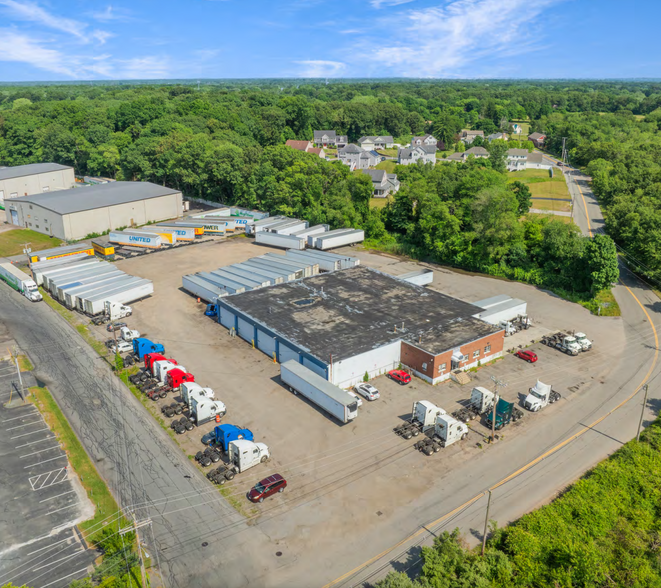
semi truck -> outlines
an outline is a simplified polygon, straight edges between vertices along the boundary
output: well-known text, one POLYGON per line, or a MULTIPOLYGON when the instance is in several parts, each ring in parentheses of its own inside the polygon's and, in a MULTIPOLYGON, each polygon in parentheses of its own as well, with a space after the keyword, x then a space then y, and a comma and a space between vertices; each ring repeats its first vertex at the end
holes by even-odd
POLYGON ((186 382, 194 382, 194 375, 185 371, 180 368, 176 368, 167 372, 166 378, 167 384, 172 390, 179 389, 182 384, 186 382))
POLYGON ((154 343, 150 340, 142 337, 138 337, 133 340, 133 350, 134 354, 139 360, 143 360, 146 354, 155 353, 164 353, 164 347, 162 344, 154 343))
POLYGON ((468 405, 452 413, 452 417, 462 422, 466 423, 479 417, 491 409, 493 405, 495 397, 494 393, 483 387, 473 387, 468 405))
POLYGON ((218 416, 221 418, 226 414, 226 407, 222 401, 209 398, 206 396, 194 392, 189 395, 189 406, 190 418, 199 426, 214 419, 218 416))
POLYGON ((206 445, 212 445, 221 449, 225 452, 227 452, 229 447, 229 443, 233 441, 244 439, 251 441, 254 441, 254 436, 251 430, 230 424, 224 424, 220 425, 217 425, 212 432, 202 437, 202 442, 206 445))
MULTIPOLYGON (((496 414, 495 429, 499 430, 511 422, 515 422, 523 417, 523 412, 516 408, 513 403, 508 402, 501 398, 497 403, 495 409, 496 414)), ((494 409, 493 408, 486 414, 486 424, 490 430, 493 426, 493 417, 494 409)))
POLYGON ((425 437, 415 443, 414 447, 426 455, 429 456, 443 448, 447 447, 460 440, 464 440, 468 435, 468 428, 466 424, 461 422, 444 412, 436 416, 434 424, 433 434, 425 437))
POLYGON ((581 348, 583 352, 590 350, 592 347, 592 343, 583 332, 576 332, 575 335, 576 341, 581 348))
POLYGON ((435 421, 437 416, 446 413, 443 409, 438 407, 429 401, 424 400, 414 402, 410 419, 402 425, 395 427, 394 432, 398 435, 406 439, 417 436, 421 433, 426 432, 429 428, 434 427, 435 421))
POLYGON ((214 391, 210 388, 205 388, 193 381, 188 381, 181 384, 180 394, 183 403, 187 406, 190 404, 190 399, 192 395, 196 394, 199 396, 204 396, 211 399, 214 399, 214 391))
POLYGON ((545 384, 538 380, 533 388, 529 388, 529 392, 524 401, 524 408, 531 411, 536 412, 540 410, 549 404, 553 404, 561 398, 560 394, 552 389, 551 385, 545 384))
POLYGON ((582 351, 582 347, 579 344, 574 336, 571 336, 561 332, 559 332, 554 334, 542 337, 541 342, 546 345, 557 349, 569 355, 576 356, 582 351))
POLYGON ((214 483, 221 485, 227 481, 233 479, 237 473, 241 473, 259 464, 267 461, 270 457, 270 453, 268 448, 265 444, 246 439, 239 439, 229 443, 228 450, 228 454, 230 461, 230 465, 223 465, 211 471, 207 474, 207 478, 214 483))
POLYGON ((41 301, 42 297, 38 289, 37 285, 32 278, 11 264, 3 262, 0 266, 0 278, 13 288, 32 302, 41 301))
POLYGON ((300 394, 343 423, 347 423, 357 417, 357 399, 306 367, 292 359, 281 364, 281 380, 295 394, 300 394))

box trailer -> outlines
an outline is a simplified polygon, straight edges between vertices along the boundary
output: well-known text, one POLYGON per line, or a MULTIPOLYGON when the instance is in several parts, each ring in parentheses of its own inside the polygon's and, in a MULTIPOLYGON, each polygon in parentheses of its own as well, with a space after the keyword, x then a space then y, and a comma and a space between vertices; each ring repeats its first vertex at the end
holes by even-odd
POLYGON ((94 297, 83 300, 86 313, 92 316, 103 312, 106 301, 122 304, 126 304, 147 297, 153 293, 153 284, 150 280, 144 279, 138 279, 137 283, 129 283, 124 286, 112 290, 107 293, 98 295, 94 297))
POLYGON ((226 272, 233 275, 246 279, 254 283, 258 284, 258 287, 265 287, 271 285, 271 280, 257 275, 253 272, 239 268, 234 265, 225 266, 221 269, 226 272))
POLYGON ((98 282, 67 291, 65 294, 65 305, 70 308, 79 310, 84 313, 84 307, 83 300, 105 292, 131 282, 135 282, 138 278, 126 274, 117 276, 113 276, 105 280, 105 279, 98 282))
POLYGON ((80 264, 70 267, 63 271, 54 272, 50 272, 42 274, 42 285, 46 290, 50 291, 52 283, 80 275, 84 272, 98 267, 102 267, 103 262, 96 260, 94 264, 80 264))
POLYGON ((0 278, 28 299, 33 302, 42 300, 42 296, 39 292, 37 285, 31 277, 9 263, 0 263, 0 278))
POLYGON ((49 278, 48 283, 48 289, 54 296, 56 293, 57 287, 74 282, 86 277, 95 275, 114 267, 110 264, 106 262, 101 262, 93 266, 80 268, 49 278))
POLYGON ((285 282, 285 278, 282 274, 264 269, 263 270, 259 270, 244 263, 240 263, 236 264, 232 264, 234 268, 243 270, 252 274, 256 276, 258 279, 269 280, 271 286, 272 285, 279 284, 285 282))
POLYGON ((150 232, 154 232, 160 234, 164 232, 170 233, 176 235, 176 242, 189 242, 194 241, 196 237, 194 228, 178 227, 172 227, 157 225, 147 227, 143 227, 140 229, 150 232))
POLYGON ((175 245, 179 240, 174 228, 166 227, 151 226, 149 227, 141 227, 140 230, 145 232, 152 233, 156 234, 160 236, 163 244, 170 245, 175 245))
POLYGON ((207 234, 224 235, 226 231, 225 223, 213 222, 214 221, 206 222, 202 221, 198 222, 188 221, 175 221, 167 226, 194 228, 202 229, 203 234, 207 234))
POLYGON ((307 237, 307 245, 311 248, 315 248, 318 237, 326 237, 338 235, 347 233, 355 229, 349 228, 342 228, 340 229, 335 229, 321 234, 315 235, 311 235, 307 237))
POLYGON ((292 254, 300 254, 308 256, 318 262, 321 270, 332 271, 329 267, 335 267, 338 269, 347 269, 360 265, 360 259, 343 254, 332 253, 328 251, 323 251, 316 249, 307 249, 301 252, 293 251, 292 254), (339 267, 336 265, 339 261, 339 267))
POLYGON ((238 294, 246 291, 246 287, 243 285, 233 281, 225 279, 207 272, 198 272, 197 276, 214 285, 225 290, 230 294, 238 294))
POLYGON ((196 222, 194 226, 182 226, 178 224, 179 221, 165 221, 167 222, 158 223, 152 226, 159 227, 164 227, 176 229, 185 229, 193 232, 195 238, 202 237, 204 234, 204 230, 203 226, 198 226, 196 222))
POLYGON ((77 296, 77 308, 82 312, 90 314, 89 309, 93 309, 96 315, 104 311, 104 302, 107 296, 124 291, 124 290, 140 283, 143 279, 128 275, 127 279, 122 279, 113 285, 98 288, 94 287, 87 293, 77 296), (96 302, 99 298, 99 303, 96 302))
POLYGON ((113 266, 101 269, 93 275, 86 275, 83 277, 76 279, 76 281, 56 286, 54 295, 59 301, 64 302, 65 298, 67 292, 78 287, 97 283, 101 280, 107 278, 116 278, 125 274, 113 266))
POLYGON ((280 223, 283 221, 288 220, 287 217, 281 216, 275 216, 273 217, 269 217, 254 222, 253 224, 246 227, 246 233, 254 235, 259 232, 263 231, 272 226, 280 223))
POLYGON ((266 229, 269 232, 285 235, 308 228, 309 222, 297 219, 288 219, 270 226, 266 229))
POLYGON ((43 250, 36 252, 30 254, 29 261, 31 262, 39 262, 84 254, 88 256, 93 256, 94 252, 92 246, 87 243, 79 243, 81 244, 57 247, 43 250))
POLYGON ((278 248, 303 250, 306 246, 306 239, 289 235, 275 233, 267 231, 263 231, 255 234, 255 243, 278 248))
POLYGON ((156 249, 161 247, 162 241, 161 236, 147 231, 142 231, 134 230, 130 231, 126 231, 111 231, 108 235, 108 242, 116 244, 135 247, 156 249))
POLYGON ((295 394, 301 394, 344 424, 357 417, 357 399, 351 395, 303 365, 293 360, 288 360, 280 366, 282 382, 295 394))
POLYGON ((322 250, 330 249, 355 244, 364 241, 364 230, 353 230, 346 233, 332 235, 329 233, 316 237, 315 248, 322 250))
POLYGON ((182 286, 186 291, 203 300, 210 303, 214 303, 220 297, 227 296, 228 291, 218 286, 216 286, 194 274, 182 276, 182 286))
POLYGON ((102 262, 96 258, 88 258, 75 263, 60 265, 54 268, 50 268, 43 270, 33 270, 33 278, 38 285, 42 285, 47 288, 49 277, 53 277, 62 273, 71 271, 73 268, 86 266, 89 265, 94 265, 102 262))
POLYGON ((94 257, 89 255, 86 253, 80 253, 75 255, 30 263, 30 269, 33 273, 35 271, 42 272, 50 269, 54 269, 59 266, 72 264, 83 260, 87 260, 94 257))
POLYGON ((403 281, 417 285, 424 286, 433 283, 433 270, 424 268, 419 270, 399 275, 394 277, 403 281))
POLYGON ((326 253, 313 250, 298 251, 294 250, 288 250, 286 253, 287 258, 306 263, 315 263, 319 266, 319 270, 328 272, 331 271, 336 271, 342 269, 342 264, 340 259, 335 258, 327 259, 321 258, 316 256, 315 253, 326 253))
POLYGON ((303 269, 294 270, 291 266, 285 266, 267 259, 257 258, 253 258, 244 263, 255 267, 279 272, 286 277, 287 282, 303 278, 304 277, 304 273, 303 269))
POLYGON ((329 231, 329 225, 325 224, 320 224, 314 226, 291 233, 291 237, 292 236, 300 237, 306 239, 307 244, 307 237, 314 235, 319 235, 329 231))
POLYGON ((125 277, 131 277, 117 269, 116 272, 111 274, 106 274, 93 281, 75 287, 69 288, 63 291, 63 297, 59 300, 66 306, 72 309, 77 307, 78 294, 85 294, 89 293, 95 289, 108 288, 125 277))
POLYGON ((304 273, 304 277, 309 277, 313 275, 317 275, 319 272, 318 264, 297 261, 284 255, 273 253, 267 253, 259 258, 264 259, 271 260, 276 263, 291 267, 295 269, 302 269, 304 273))
POLYGON ((227 271, 223 268, 219 268, 208 273, 219 278, 222 280, 227 280, 234 283, 241 285, 247 290, 257 289, 261 287, 260 283, 254 280, 247 279, 233 274, 227 271))

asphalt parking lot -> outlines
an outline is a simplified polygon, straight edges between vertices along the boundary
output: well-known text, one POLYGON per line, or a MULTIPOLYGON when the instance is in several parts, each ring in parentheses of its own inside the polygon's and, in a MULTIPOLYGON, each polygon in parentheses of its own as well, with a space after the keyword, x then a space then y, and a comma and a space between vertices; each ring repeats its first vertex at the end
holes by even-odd
MULTIPOLYGON (((409 386, 400 386, 383 376, 371 381, 381 392, 380 400, 362 403, 357 420, 342 426, 305 400, 288 392, 279 382, 279 365, 238 338, 231 338, 225 329, 204 315, 205 305, 181 290, 181 275, 242 261, 269 251, 244 237, 160 254, 156 265, 147 256, 117 263, 122 270, 154 280, 155 295, 136 304, 128 326, 165 345, 166 353, 192 372, 200 385, 212 387, 229 409, 224 421, 252 429, 256 439, 269 445, 273 458, 224 486, 234 496, 244 501, 245 491, 258 480, 278 471, 289 480, 288 490, 260 505, 245 507, 263 521, 270 537, 290 544, 330 541, 392 515, 398 507, 412 502, 441 482, 440 474, 481 453, 489 430, 479 421, 471 421, 469 438, 429 457, 411 449, 415 440, 406 441, 396 436, 391 430, 409 416, 414 400, 430 400, 451 413, 463 404, 475 384, 493 389, 492 376, 504 383, 498 392, 507 400, 518 404, 539 378, 562 394, 562 401, 537 414, 526 413, 523 419, 500 432, 504 441, 519 435, 536 434, 551 411, 558 411, 578 397, 586 386, 600 382, 622 352, 624 343, 622 323, 618 318, 594 317, 586 310, 532 286, 455 272, 431 265, 436 277, 430 287, 470 302, 501 293, 526 300, 533 327, 506 339, 506 348, 531 347, 541 358, 531 365, 509 354, 471 374, 472 383, 464 386, 448 381, 433 387, 415 377, 409 386), (594 343, 594 349, 573 358, 532 341, 557 330, 583 330, 594 343), (309 510, 304 521, 294 515, 270 529, 268 520, 303 503, 319 506, 311 520, 309 510)), ((363 264, 396 276, 416 269, 420 264, 356 248, 341 250, 357 256, 363 264)), ((178 438, 186 454, 191 456, 201 449, 200 437, 216 425, 212 422, 178 438)), ((161 418, 160 406, 173 401, 170 397, 149 406, 161 418)), ((99 328, 99 338, 106 339, 106 333, 99 328)))
MULTIPOLYGON (((0 504, 4 505, 0 512, 0 584, 11 582, 18 587, 23 584, 36 588, 64 588, 73 580, 87 575, 89 566, 98 555, 96 551, 87 547, 76 525, 94 515, 94 509, 76 475, 68 467, 67 456, 37 409, 30 403, 22 404, 16 390, 10 390, 16 374, 13 367, 8 361, 1 361, 0 366, 0 466, 3 475, 0 481, 0 504), (5 406, 12 396, 11 408, 5 406)), ((34 385, 31 374, 23 373, 25 386, 34 385)))

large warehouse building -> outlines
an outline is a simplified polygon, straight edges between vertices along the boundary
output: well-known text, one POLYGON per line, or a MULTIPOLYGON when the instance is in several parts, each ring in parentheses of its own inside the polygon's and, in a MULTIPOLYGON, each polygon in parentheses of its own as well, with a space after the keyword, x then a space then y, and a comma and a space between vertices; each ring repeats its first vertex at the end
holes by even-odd
POLYGON ((0 168, 0 200, 44 193, 55 190, 63 190, 71 188, 75 183, 74 171, 72 167, 51 163, 38 163, 4 168, 0 168))
POLYGON ((146 182, 114 182, 22 197, 5 201, 8 222, 66 240, 76 240, 84 238, 93 233, 101 234, 122 227, 129 227, 176 218, 182 216, 182 194, 177 190, 146 182))
POLYGON ((341 387, 347 387, 363 380, 365 372, 374 377, 403 364, 424 380, 434 384, 449 378, 452 370, 468 368, 503 355, 504 329, 473 317, 483 309, 432 290, 403 281, 366 267, 360 266, 342 270, 218 299, 220 323, 280 363, 294 359, 341 387))

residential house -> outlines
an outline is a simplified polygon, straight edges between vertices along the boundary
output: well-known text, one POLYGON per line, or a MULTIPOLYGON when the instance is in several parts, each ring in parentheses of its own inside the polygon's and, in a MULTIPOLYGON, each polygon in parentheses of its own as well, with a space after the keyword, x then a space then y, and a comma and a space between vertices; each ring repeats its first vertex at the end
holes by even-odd
POLYGON ((507 135, 504 133, 500 132, 496 132, 488 136, 487 139, 488 141, 499 140, 503 140, 507 141, 508 139, 507 135))
POLYGON ((371 151, 367 151, 354 144, 350 144, 345 147, 338 150, 338 157, 341 162, 346 165, 349 165, 351 170, 364 169, 375 166, 380 162, 382 158, 378 153, 371 151))
POLYGON ((507 152, 507 167, 508 171, 516 171, 525 170, 527 166, 527 162, 529 153, 527 149, 509 149, 507 152))
POLYGON ((464 152, 456 152, 451 155, 446 159, 449 161, 466 161, 471 154, 476 158, 489 158, 489 152, 483 147, 472 147, 464 152))
POLYGON ((437 146, 438 142, 432 135, 428 134, 423 136, 417 137, 412 137, 410 147, 420 146, 424 145, 425 146, 437 146))
POLYGON ((478 136, 484 139, 484 131, 480 130, 474 130, 462 129, 460 135, 460 139, 466 144, 471 144, 478 136))
POLYGON ((308 152, 312 147, 312 143, 309 141, 287 140, 286 145, 294 149, 301 151, 308 152))
POLYGON ((518 123, 513 123, 511 126, 511 133, 518 135, 520 135, 521 134, 523 129, 522 129, 521 125, 517 124, 518 123))
POLYGON ((426 146, 420 145, 410 148, 400 148, 398 151, 398 164, 405 165, 413 164, 421 161, 424 163, 429 163, 436 164, 436 146, 426 146))
POLYGON ((396 174, 389 174, 384 170, 363 170, 363 173, 369 175, 372 181, 374 193, 373 193, 374 197, 386 197, 390 194, 393 194, 397 192, 400 186, 400 182, 397 178, 396 174))
POLYGON ((325 130, 313 132, 313 141, 315 145, 323 147, 340 148, 346 146, 348 142, 347 136, 337 135, 335 131, 325 130))
POLYGON ((543 158, 543 154, 539 152, 534 152, 528 154, 526 165, 526 169, 549 169, 553 167, 551 163, 543 158))
POLYGON ((359 144, 364 150, 371 151, 378 149, 392 148, 394 144, 394 140, 392 136, 364 136, 357 140, 359 144))
POLYGON ((528 136, 528 140, 532 142, 536 148, 540 148, 544 147, 545 142, 546 138, 546 135, 538 132, 534 132, 528 136))
POLYGON ((320 158, 324 159, 326 158, 326 154, 323 148, 318 148, 312 147, 307 151, 310 153, 318 155, 320 158))

